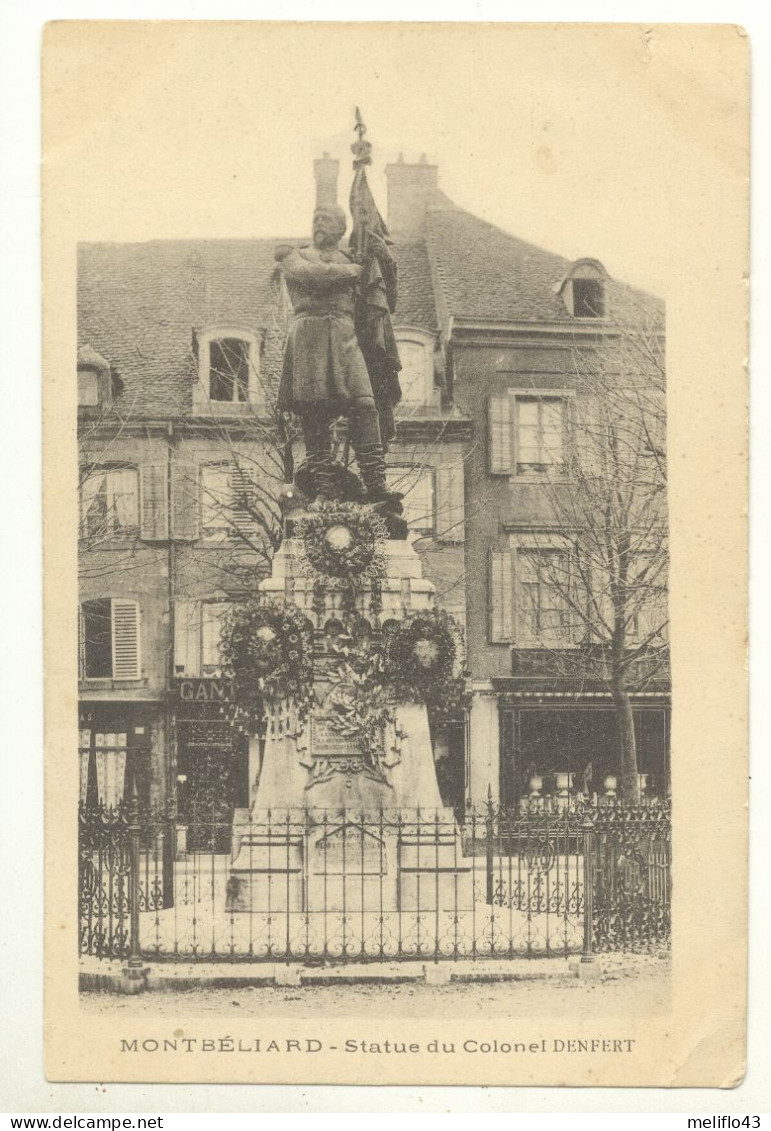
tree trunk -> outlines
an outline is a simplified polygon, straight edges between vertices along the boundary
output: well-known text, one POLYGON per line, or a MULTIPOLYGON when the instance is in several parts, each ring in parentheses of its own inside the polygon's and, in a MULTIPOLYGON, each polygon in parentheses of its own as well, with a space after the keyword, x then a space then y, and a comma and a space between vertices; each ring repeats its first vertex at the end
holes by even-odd
POLYGON ((615 705, 619 739, 621 782, 621 796, 624 801, 631 804, 639 804, 640 798, 636 742, 632 708, 628 691, 623 680, 615 680, 613 686, 613 700, 615 705))

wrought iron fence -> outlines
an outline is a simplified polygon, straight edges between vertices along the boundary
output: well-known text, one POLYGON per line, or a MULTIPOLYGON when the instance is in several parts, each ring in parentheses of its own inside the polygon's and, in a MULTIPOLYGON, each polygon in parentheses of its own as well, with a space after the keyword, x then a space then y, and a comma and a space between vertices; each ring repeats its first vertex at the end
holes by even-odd
POLYGON ((83 809, 80 815, 80 952, 98 957, 196 961, 397 961, 401 959, 479 959, 647 949, 668 944, 670 920, 670 823, 668 806, 659 803, 632 807, 619 804, 604 806, 570 805, 558 810, 533 805, 512 813, 490 805, 457 821, 450 810, 398 812, 302 810, 253 813, 248 823, 200 822, 189 851, 178 851, 184 842, 169 815, 155 811, 83 809))

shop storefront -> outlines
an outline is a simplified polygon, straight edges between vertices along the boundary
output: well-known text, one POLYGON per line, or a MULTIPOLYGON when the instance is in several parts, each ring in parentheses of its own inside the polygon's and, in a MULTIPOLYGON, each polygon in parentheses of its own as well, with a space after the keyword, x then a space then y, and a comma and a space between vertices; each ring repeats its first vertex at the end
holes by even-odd
POLYGON ((228 850, 232 826, 237 810, 248 809, 250 802, 250 783, 259 774, 259 744, 245 733, 234 720, 231 681, 220 678, 177 679, 175 689, 176 784, 177 818, 180 835, 178 843, 186 851, 228 850))
MULTIPOLYGON (((522 799, 539 791, 545 796, 561 793, 591 795, 604 793, 620 781, 617 718, 609 698, 579 699, 575 697, 540 702, 512 696, 501 702, 501 801, 506 806, 516 806, 522 799)), ((665 699, 637 700, 632 704, 641 792, 645 798, 666 798, 669 792, 669 711, 665 699)))
POLYGON ((155 704, 114 701, 110 702, 84 702, 79 706, 79 795, 82 804, 116 807, 132 796, 134 788, 141 805, 160 802, 163 793, 162 776, 155 753, 162 742, 163 723, 159 706, 155 704))

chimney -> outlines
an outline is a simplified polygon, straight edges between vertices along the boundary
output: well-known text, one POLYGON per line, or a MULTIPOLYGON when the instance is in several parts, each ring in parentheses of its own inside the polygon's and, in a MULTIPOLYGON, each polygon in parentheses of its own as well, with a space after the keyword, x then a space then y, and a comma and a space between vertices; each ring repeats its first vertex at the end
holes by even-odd
POLYGON ((390 234, 398 239, 413 240, 421 238, 424 234, 426 213, 438 190, 438 167, 427 163, 426 155, 422 154, 417 164, 406 164, 401 153, 397 162, 386 166, 388 210, 387 222, 390 234))
POLYGON ((322 158, 313 160, 316 187, 316 207, 325 204, 337 205, 337 186, 339 171, 339 160, 330 158, 329 152, 324 152, 322 158))

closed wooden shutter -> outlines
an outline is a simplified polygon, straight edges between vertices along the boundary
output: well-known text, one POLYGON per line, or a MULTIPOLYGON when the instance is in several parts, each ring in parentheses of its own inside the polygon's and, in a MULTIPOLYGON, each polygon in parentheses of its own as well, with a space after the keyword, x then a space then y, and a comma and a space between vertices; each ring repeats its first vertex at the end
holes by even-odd
POLYGON ((448 542, 463 542, 465 535, 464 512, 464 464, 460 459, 458 463, 438 468, 436 473, 437 493, 437 539, 448 542))
POLYGON ((513 621, 513 589, 514 585, 513 568, 513 554, 508 551, 492 550, 490 555, 489 578, 490 636, 491 643, 508 643, 513 641, 514 626, 513 621))
POLYGON ((511 400, 508 393, 490 395, 488 403, 488 443, 489 471, 491 475, 510 475, 512 471, 512 433, 511 400))
POLYGON ((201 627, 200 602, 189 600, 176 600, 174 606, 174 670, 176 676, 199 676, 201 655, 201 627))
POLYGON ((198 465, 192 462, 176 461, 172 464, 172 538, 181 541, 191 541, 198 538, 199 512, 198 465))
POLYGON ((258 534, 259 524, 258 496, 254 480, 248 469, 236 465, 232 470, 230 475, 231 507, 230 522, 234 530, 243 538, 250 542, 258 534))
POLYGON ((140 469, 141 479, 141 539, 148 541, 163 541, 169 539, 167 493, 167 464, 146 465, 140 469))
POLYGON ((112 620, 112 657, 113 679, 118 680, 140 679, 140 654, 139 605, 134 601, 113 598, 111 612, 112 620))

